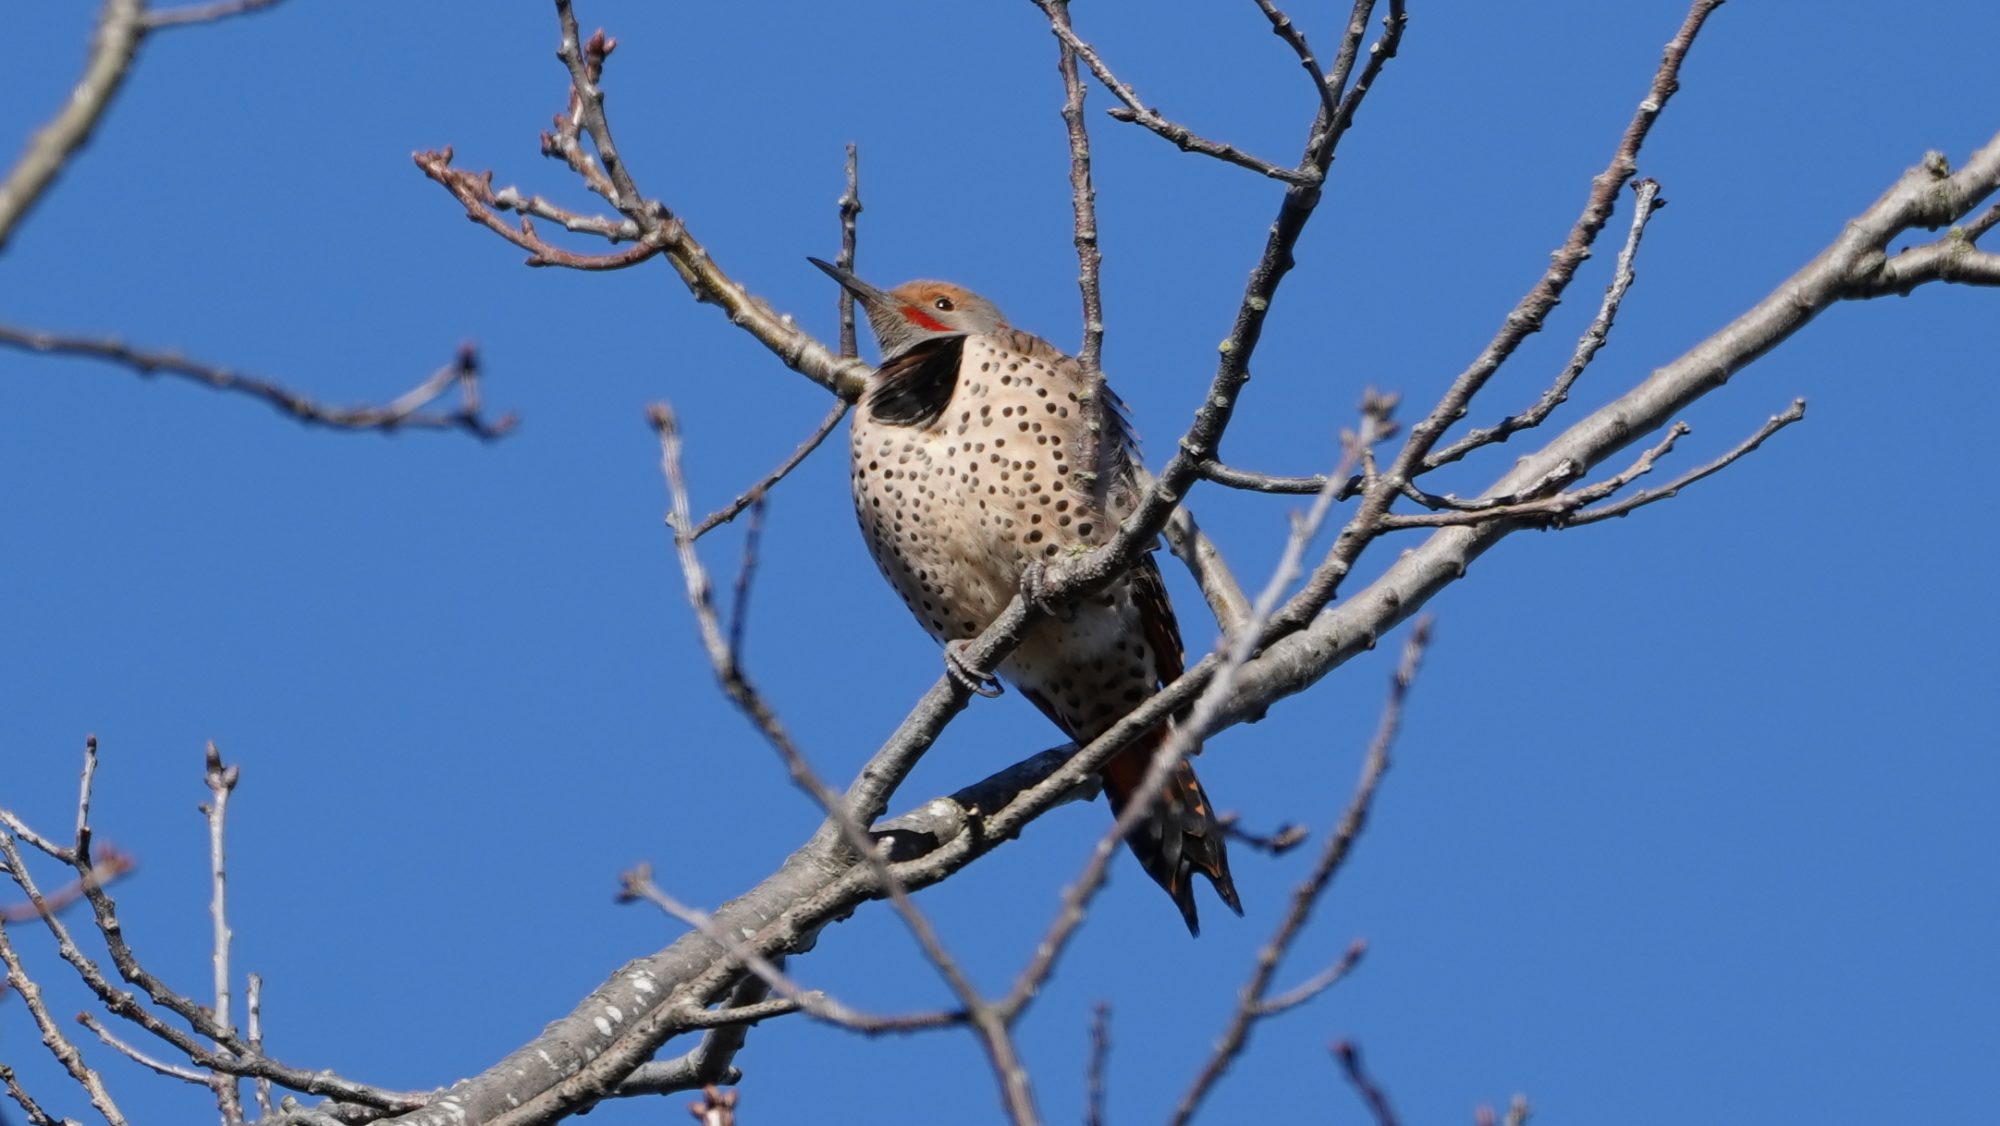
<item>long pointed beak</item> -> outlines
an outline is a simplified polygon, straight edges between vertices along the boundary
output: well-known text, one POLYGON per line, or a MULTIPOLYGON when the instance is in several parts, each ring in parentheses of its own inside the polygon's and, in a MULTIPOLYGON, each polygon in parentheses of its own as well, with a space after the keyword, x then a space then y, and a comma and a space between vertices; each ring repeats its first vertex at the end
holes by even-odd
POLYGON ((807 257, 809 262, 827 274, 867 305, 887 308, 897 304, 896 300, 885 292, 865 282, 849 271, 817 258, 807 257))

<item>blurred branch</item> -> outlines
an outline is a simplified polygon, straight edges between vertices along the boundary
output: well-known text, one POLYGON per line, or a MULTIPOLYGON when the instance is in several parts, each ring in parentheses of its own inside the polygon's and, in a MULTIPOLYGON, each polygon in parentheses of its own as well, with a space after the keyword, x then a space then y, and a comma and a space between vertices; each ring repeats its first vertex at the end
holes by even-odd
MULTIPOLYGON (((5 982, 21 999, 51 1056, 86 1094, 89 1101, 110 1126, 126 1126, 126 1120, 97 1072, 86 1063, 77 1047, 66 1037, 45 1003, 39 983, 30 975, 8 933, 7 924, 0 921, 0 968, 5 970, 5 982)), ((34 912, 52 928, 61 929, 55 915, 29 873, 10 829, 0 829, 0 858, 4 858, 9 877, 27 897, 34 912)), ((87 886, 91 881, 87 872, 80 877, 87 886)), ((17 1097, 26 1110, 31 1104, 17 1097)))
POLYGON ((735 1126, 736 1121, 735 1110, 738 1100, 737 1090, 723 1091, 712 1085, 704 1086, 702 1097, 688 1108, 700 1126, 735 1126))
POLYGON ((1218 822, 1231 840, 1240 842, 1253 849, 1274 857, 1284 855, 1309 838, 1309 832, 1303 826, 1289 822, 1282 824, 1270 834, 1261 834, 1242 828, 1238 814, 1232 811, 1219 815, 1218 822))
POLYGON ((86 69, 58 114, 31 138, 25 151, 0 183, 0 252, 4 250, 15 228, 51 186, 72 156, 86 143, 128 75, 145 32, 143 0, 108 0, 101 6, 86 69))
MULTIPOLYGON (((723 690, 751 720, 784 761, 794 782, 807 792, 840 829, 848 847, 865 861, 927 959, 961 1003, 964 1021, 978 1034, 1001 1088, 1003 1104, 1013 1121, 1022 1126, 1039 1121, 1026 1069, 1011 1035, 1009 1016, 984 998, 903 887, 863 825, 852 813, 840 794, 820 779, 738 663, 736 649, 724 635, 710 595, 711 586, 691 538, 678 540, 678 553, 699 631, 723 690)), ((677 525, 685 526, 690 518, 675 415, 666 404, 655 404, 650 413, 661 444, 663 472, 669 486, 677 525)), ((779 980, 746 959, 746 963, 775 988, 784 989, 779 980)))
POLYGON ((1333 833, 1329 835, 1309 875, 1294 889, 1288 911, 1256 956, 1250 977, 1238 994, 1238 1005, 1208 1060, 1183 1096, 1169 1121, 1174 1126, 1184 1126, 1247 1045, 1251 1030, 1258 1021, 1304 1004, 1343 978, 1365 953, 1365 944, 1357 940, 1335 964, 1294 990, 1274 999, 1266 999, 1276 972, 1344 863, 1367 820, 1378 787, 1390 764, 1389 753, 1400 727, 1405 701, 1430 637, 1430 619, 1419 619, 1406 641, 1356 788, 1333 833))
POLYGON ((67 1122, 60 1122, 46 1113, 19 1082, 13 1070, 5 1064, 0 1064, 0 1085, 4 1085, 8 1094, 27 1115, 30 1126, 68 1126, 67 1122))
POLYGON ((1358 1046, 1347 1040, 1340 1040, 1330 1046, 1330 1050, 1340 1065, 1344 1074, 1369 1109, 1377 1126, 1398 1126, 1398 1120, 1389 1103, 1386 1093, 1367 1072, 1362 1064, 1358 1046))
POLYGON ((260 399, 299 422, 334 429, 390 432, 407 429, 458 430, 487 441, 506 436, 519 420, 511 413, 494 420, 485 417, 480 406, 478 353, 470 344, 460 348, 455 359, 406 393, 384 406, 337 407, 326 405, 273 382, 189 359, 177 353, 137 349, 111 338, 57 335, 0 324, 0 345, 48 355, 87 358, 125 367, 145 377, 165 373, 221 391, 260 399), (425 410, 455 387, 461 400, 457 409, 443 412, 425 410))
POLYGON ((58 913, 84 898, 86 883, 107 886, 135 870, 136 862, 131 856, 107 844, 98 849, 89 873, 43 895, 41 909, 32 903, 0 905, 0 924, 27 922, 38 918, 42 909, 58 913))
POLYGON ((1111 1006, 1105 1002, 1099 1002, 1093 1007, 1090 1027, 1091 1047, 1086 1070, 1086 1103, 1085 1120, 1086 1126, 1105 1126, 1106 1077, 1111 1046, 1110 1026, 1111 1006))
POLYGON ((267 10, 279 4, 283 0, 221 0, 217 2, 150 11, 146 13, 144 22, 146 30, 156 30, 214 22, 267 10))

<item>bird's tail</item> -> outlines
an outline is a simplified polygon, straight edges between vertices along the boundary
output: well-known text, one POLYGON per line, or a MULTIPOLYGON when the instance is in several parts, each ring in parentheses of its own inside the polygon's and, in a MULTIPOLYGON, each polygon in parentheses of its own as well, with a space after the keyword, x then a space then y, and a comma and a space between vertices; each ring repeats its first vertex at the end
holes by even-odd
MULTIPOLYGON (((1172 896, 1192 935, 1200 932, 1192 881, 1195 871, 1207 877, 1224 903, 1240 917, 1243 910, 1229 870, 1224 833, 1190 763, 1184 760, 1176 767, 1151 810, 1127 833, 1126 842, 1149 875, 1172 896)), ((1121 813, 1142 785, 1154 752, 1163 744, 1164 729, 1126 749, 1101 767, 1100 777, 1114 815, 1121 813)))

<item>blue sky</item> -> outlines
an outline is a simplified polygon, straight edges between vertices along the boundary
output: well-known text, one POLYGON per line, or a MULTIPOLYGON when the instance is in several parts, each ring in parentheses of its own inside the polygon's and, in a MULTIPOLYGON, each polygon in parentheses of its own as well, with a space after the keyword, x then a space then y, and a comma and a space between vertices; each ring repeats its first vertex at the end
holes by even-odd
MULTIPOLYGON (((787 453, 826 409, 824 395, 686 295, 664 266, 602 276, 529 269, 410 164, 410 151, 454 143, 460 163, 580 207, 592 201, 535 144, 565 90, 548 6, 291 2, 264 16, 157 38, 100 133, 0 259, 0 320, 176 347, 340 402, 385 401, 476 340, 491 402, 526 419, 506 442, 306 432, 257 404, 82 363, 0 354, 0 801, 50 828, 67 823, 84 733, 103 741, 97 824, 144 865, 120 890, 129 933, 162 974, 194 992, 208 979, 200 763, 209 738, 244 769, 232 826, 237 966, 264 974, 272 1053, 386 1085, 432 1087, 485 1067, 677 926, 611 899, 618 871, 646 859, 679 897, 711 906, 763 877, 818 818, 712 684, 682 598, 645 402, 670 398, 682 414, 697 509, 721 503, 787 453)), ((1373 822, 1281 981, 1302 979, 1362 936, 1372 953, 1348 983, 1258 1031, 1211 1121, 1363 1120, 1324 1046, 1352 1037, 1408 1122, 1458 1121, 1524 1090, 1545 1122, 1967 1121, 1986 1109, 2000 1033, 1999 923, 1990 822, 2000 775, 1990 723, 1995 533, 1978 500, 1997 411, 1994 293, 1936 288, 1832 311, 1693 410, 1677 466, 1714 456, 1801 394, 1810 416, 1731 471, 1623 522, 1508 540, 1434 604, 1438 631, 1373 822)), ((831 256, 843 144, 863 152, 862 274, 950 277, 993 297, 1017 324, 1074 347, 1078 320, 1054 45, 1032 5, 585 4, 622 41, 606 83, 625 158, 745 285, 830 336, 834 291, 804 256, 831 256)), ((1478 351, 1560 242, 1684 11, 1679 2, 1413 5, 1411 31, 1342 155, 1274 313, 1226 455, 1270 472, 1323 469, 1366 383, 1427 404, 1478 351)), ((1640 165, 1665 188, 1618 331, 1563 418, 1573 418, 1716 329, 1810 257, 1928 147, 1960 157, 2000 129, 1999 8, 1945 0, 1902 6, 1731 3, 1712 20, 1640 165)), ((1277 186, 1107 120, 1094 93, 1110 371, 1159 463, 1199 398, 1278 197, 1277 186)), ((1214 911, 1199 942, 1129 861, 1021 1032, 1047 1118, 1078 1116, 1089 1006, 1114 1003, 1111 1115, 1154 1120, 1186 1085, 1308 857, 1236 855, 1247 920, 1214 911)), ((772 501, 747 647, 752 669, 823 771, 845 779, 936 675, 939 660, 860 547, 836 442, 772 501)), ((1161 111, 1260 154, 1291 160, 1312 111, 1296 64, 1251 5, 1157 5, 1079 3, 1078 28, 1161 111)), ((791 1019, 758 1029, 742 1056, 744 1121, 998 1120, 991 1084, 968 1035, 869 1041, 791 1019)), ((1257 824, 1330 825, 1349 792, 1392 660, 1389 645, 1208 748, 1201 769, 1218 804, 1257 824)), ((1010 981, 1103 824, 1101 806, 1071 806, 920 901, 989 989, 1010 981)), ((828 930, 797 976, 875 1011, 937 1005, 946 995, 885 910, 828 930)), ((22 139, 60 104, 90 26, 82 4, 17 11, 0 41, 0 135, 22 139)), ((1056 741, 1014 693, 955 723, 904 792, 910 805, 1056 741)), ((1608 277, 1608 247, 1475 413, 1517 410, 1560 365, 1608 277)), ((1295 501, 1200 491, 1195 508, 1248 581, 1269 571, 1295 501)), ((204 1094, 105 1060, 116 1094, 144 1122, 204 1121, 204 1094)), ((60 1089, 16 1000, 0 1001, 0 1054, 45 1091, 60 1089)), ((1167 567, 1191 646, 1213 638, 1190 583, 1167 567)), ((1292 13, 1329 55, 1340 18, 1325 5, 1292 13)), ((660 1106, 611 1105, 593 1123, 656 1121, 660 1106)), ((1506 450, 1450 482, 1473 489, 1506 468, 1506 450)), ((703 545, 724 572, 739 540, 728 530, 703 545)))

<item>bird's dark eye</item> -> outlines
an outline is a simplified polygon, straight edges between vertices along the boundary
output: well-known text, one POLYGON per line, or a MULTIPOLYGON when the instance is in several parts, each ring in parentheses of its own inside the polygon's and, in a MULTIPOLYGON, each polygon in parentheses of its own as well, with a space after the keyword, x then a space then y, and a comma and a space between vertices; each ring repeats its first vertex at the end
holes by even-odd
POLYGON ((940 311, 953 311, 954 305, 950 298, 943 296, 939 296, 933 301, 934 308, 940 311))

